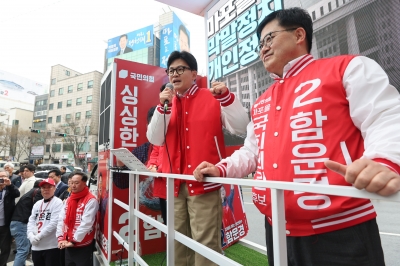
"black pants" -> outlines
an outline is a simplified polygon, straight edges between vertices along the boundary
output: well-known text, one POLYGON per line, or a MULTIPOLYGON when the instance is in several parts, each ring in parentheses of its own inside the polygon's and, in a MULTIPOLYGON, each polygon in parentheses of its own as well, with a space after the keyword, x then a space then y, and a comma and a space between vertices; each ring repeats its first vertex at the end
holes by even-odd
POLYGON ((6 266, 8 258, 10 253, 11 247, 11 235, 10 231, 9 226, 0 226, 0 266, 6 266))
MULTIPOLYGON (((331 232, 309 236, 301 237, 287 237, 287 253, 289 266, 328 266, 332 265, 361 266, 380 266, 385 265, 379 232, 375 218, 371 220, 354 226, 331 232)), ((274 266, 273 256, 272 227, 265 218, 266 237, 267 253, 270 266, 274 266)))
POLYGON ((66 248, 65 251, 65 266, 86 266, 93 265, 93 244, 83 247, 76 247, 66 248))
POLYGON ((38 250, 32 250, 32 260, 34 264, 34 265, 49 266, 60 266, 60 250, 57 248, 53 248, 55 249, 51 249, 36 251, 38 250))
POLYGON ((165 225, 167 225, 167 216, 166 203, 166 199, 159 198, 161 213, 163 220, 165 225))

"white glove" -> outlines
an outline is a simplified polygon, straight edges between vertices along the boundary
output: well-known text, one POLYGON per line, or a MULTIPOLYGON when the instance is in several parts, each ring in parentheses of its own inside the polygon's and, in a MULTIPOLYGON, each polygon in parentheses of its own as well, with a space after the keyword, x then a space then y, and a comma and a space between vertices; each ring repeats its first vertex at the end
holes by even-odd
POLYGON ((28 238, 30 241, 32 245, 36 245, 38 241, 34 238, 36 238, 36 234, 35 236, 32 232, 30 234, 29 232, 28 238))

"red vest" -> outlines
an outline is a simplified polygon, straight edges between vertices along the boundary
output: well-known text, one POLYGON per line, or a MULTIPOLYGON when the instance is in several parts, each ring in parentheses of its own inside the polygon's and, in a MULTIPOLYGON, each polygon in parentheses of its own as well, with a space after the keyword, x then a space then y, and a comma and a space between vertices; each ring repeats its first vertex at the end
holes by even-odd
MULTIPOLYGON (((174 96, 172 105, 171 118, 168 127, 164 149, 162 165, 162 173, 171 173, 169 159, 170 157, 172 168, 172 173, 181 174, 192 175, 194 170, 201 162, 206 161, 215 164, 220 161, 214 137, 216 137, 222 158, 225 158, 225 151, 221 117, 221 105, 212 95, 207 89, 201 88, 195 90, 189 90, 184 96, 184 101, 174 96), (168 147, 169 156, 166 152, 168 147)), ((205 182, 187 181, 188 190, 190 195, 197 195, 202 194, 220 189, 221 184, 205 182)), ((175 180, 175 185, 174 193, 177 197, 181 180, 175 180)))
MULTIPOLYGON (((95 236, 96 220, 95 221, 92 227, 91 231, 86 234, 82 241, 78 242, 75 241, 77 240, 71 240, 76 242, 73 247, 79 247, 86 246, 91 244, 95 236)), ((79 199, 76 212, 76 217, 82 217, 85 207, 89 200, 94 199, 96 200, 95 196, 91 193, 90 192, 83 198, 79 199)), ((74 235, 81 222, 81 219, 76 219, 74 228, 73 229, 73 235, 74 235)), ((63 239, 67 239, 68 229, 65 223, 64 222, 63 229, 63 239)), ((68 205, 70 198, 68 198, 65 204, 65 213, 67 213, 68 205)))
MULTIPOLYGON (((329 170, 325 166, 323 162, 329 159, 344 164, 362 157, 364 149, 362 136, 359 130, 354 124, 349 114, 349 103, 346 98, 346 92, 341 81, 346 68, 353 56, 339 56, 328 59, 314 60, 310 57, 306 57, 307 63, 302 60, 292 67, 288 74, 282 79, 278 79, 255 103, 252 109, 252 118, 259 151, 259 159, 256 173, 253 179, 332 185, 352 186, 342 176, 329 170), (298 68, 300 63, 307 66, 298 72, 292 70, 298 68)), ((370 200, 291 191, 285 191, 286 225, 287 235, 294 236, 304 236, 333 231, 355 225, 374 218, 376 214, 370 200)), ((268 217, 271 223, 270 189, 253 188, 253 201, 260 211, 268 217)))

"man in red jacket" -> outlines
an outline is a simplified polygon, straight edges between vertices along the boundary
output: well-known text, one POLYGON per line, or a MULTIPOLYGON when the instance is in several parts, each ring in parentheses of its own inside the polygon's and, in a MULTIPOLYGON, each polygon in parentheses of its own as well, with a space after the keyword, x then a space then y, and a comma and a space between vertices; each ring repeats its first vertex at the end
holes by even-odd
MULTIPOLYGON (((227 88, 223 82, 214 82, 211 89, 199 88, 195 82, 197 75, 197 63, 193 55, 185 51, 180 52, 174 51, 169 57, 166 71, 175 90, 165 89, 160 94, 160 102, 148 127, 147 136, 150 143, 160 146, 164 145, 162 168, 162 173, 192 174, 194 167, 206 159, 216 164, 225 153, 222 126, 226 127, 230 132, 241 134, 245 133, 248 117, 244 109, 234 95, 227 88), (164 120, 166 129, 166 135, 164 140, 164 120), (167 110, 163 106, 168 99, 167 110)), ((221 253, 221 238, 222 208, 219 190, 222 185, 213 183, 202 183, 194 181, 175 180, 174 193, 174 214, 175 230, 188 236, 214 250, 221 253)), ((183 245, 175 240, 175 265, 215 265, 211 261, 183 245)))
POLYGON ((96 220, 96 216, 99 206, 96 198, 89 190, 86 184, 88 177, 83 172, 75 172, 75 173, 71 180, 71 195, 66 201, 64 207, 61 211, 58 222, 56 235, 58 238, 58 248, 62 249, 66 249, 65 254, 65 265, 74 264, 72 265, 80 266, 93 265, 93 243, 95 235, 96 220))
MULTIPOLYGON (((258 48, 261 60, 265 68, 276 82, 257 99, 252 108, 252 120, 249 125, 244 146, 230 157, 220 161, 215 167, 212 162, 202 162, 193 173, 200 182, 205 175, 239 177, 255 171, 254 179, 330 185, 352 186, 382 195, 389 195, 400 191, 400 99, 398 91, 389 84, 388 76, 377 63, 367 57, 345 55, 315 60, 310 54, 312 42, 312 21, 308 12, 297 7, 272 12, 258 25, 257 32, 260 42, 258 48)), ((288 261, 290 265, 384 265, 383 253, 373 205, 369 200, 293 191, 285 191, 285 209, 288 261)), ((266 233, 268 258, 271 266, 273 261, 270 190, 253 187, 253 202, 266 217, 266 233)))

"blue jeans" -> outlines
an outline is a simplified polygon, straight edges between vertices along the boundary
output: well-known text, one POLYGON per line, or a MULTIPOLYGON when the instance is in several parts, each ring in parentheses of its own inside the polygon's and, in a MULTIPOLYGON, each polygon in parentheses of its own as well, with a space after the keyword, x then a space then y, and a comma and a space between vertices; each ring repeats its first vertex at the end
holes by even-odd
POLYGON ((25 266, 25 264, 27 257, 29 253, 30 246, 30 242, 27 237, 27 224, 17 221, 12 221, 10 225, 10 231, 15 240, 17 253, 16 253, 14 262, 13 266, 25 266))

